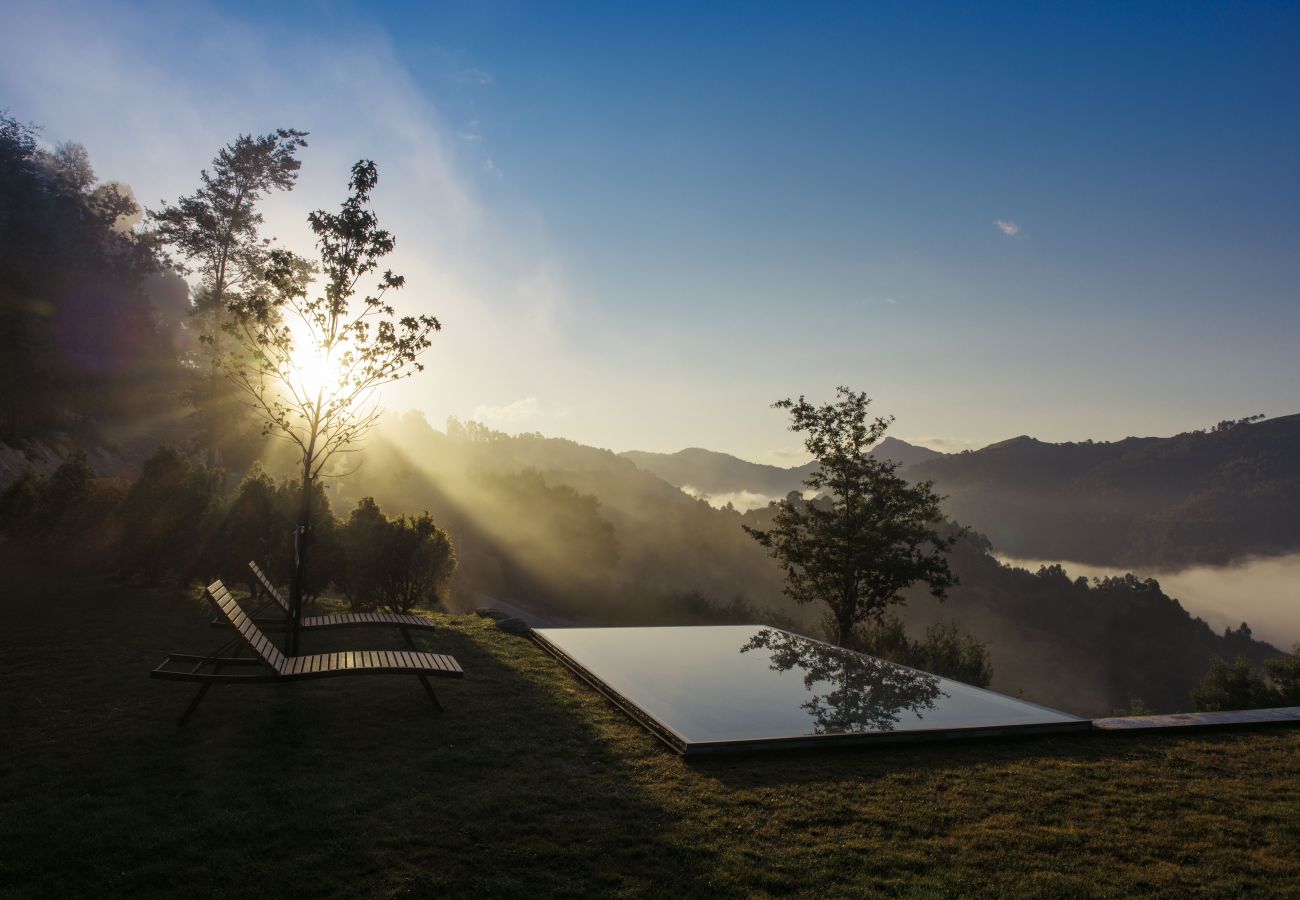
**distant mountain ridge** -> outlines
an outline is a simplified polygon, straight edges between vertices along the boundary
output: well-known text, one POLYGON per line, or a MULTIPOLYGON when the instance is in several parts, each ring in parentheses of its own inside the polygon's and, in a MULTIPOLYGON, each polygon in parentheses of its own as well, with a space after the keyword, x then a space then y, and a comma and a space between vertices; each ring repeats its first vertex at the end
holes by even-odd
POLYGON ((934 480, 950 516, 984 532, 1000 552, 1027 557, 1067 559, 1112 565, 1175 566, 1193 563, 1224 563, 1245 555, 1283 553, 1300 549, 1300 413, 1261 421, 1224 422, 1212 430, 1188 432, 1170 437, 1132 437, 1109 443, 1090 442, 1050 444, 1023 435, 973 451, 925 461, 908 472, 914 477, 934 480))
MULTIPOLYGON (((642 469, 679 488, 690 487, 702 494, 714 495, 746 492, 773 497, 780 497, 803 488, 803 482, 817 466, 814 462, 788 468, 750 462, 725 453, 698 448, 690 448, 670 454, 641 451, 629 451, 619 454, 642 469)), ((945 454, 886 436, 872 451, 871 455, 896 461, 905 470, 921 463, 939 458, 945 454)))

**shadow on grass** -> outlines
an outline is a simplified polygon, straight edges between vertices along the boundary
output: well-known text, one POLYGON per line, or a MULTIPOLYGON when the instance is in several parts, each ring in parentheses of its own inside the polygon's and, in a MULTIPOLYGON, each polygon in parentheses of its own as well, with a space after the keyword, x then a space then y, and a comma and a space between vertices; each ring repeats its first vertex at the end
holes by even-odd
MULTIPOLYGON (((6 717, 0 787, 6 808, 0 822, 0 891, 23 895, 189 895, 354 896, 360 894, 695 894, 707 889, 699 852, 672 837, 676 824, 669 811, 643 795, 607 743, 593 738, 590 697, 554 678, 540 652, 524 639, 503 639, 482 619, 450 619, 420 646, 454 654, 466 672, 464 680, 434 682, 446 711, 434 714, 414 678, 381 676, 280 685, 215 687, 186 727, 175 727, 193 686, 149 680, 147 675, 168 650, 209 651, 226 638, 188 593, 84 585, 75 588, 10 587, 0 599, 0 615, 20 625, 0 634, 0 660, 6 717)), ((398 636, 369 631, 312 635, 303 650, 403 647, 398 636)))

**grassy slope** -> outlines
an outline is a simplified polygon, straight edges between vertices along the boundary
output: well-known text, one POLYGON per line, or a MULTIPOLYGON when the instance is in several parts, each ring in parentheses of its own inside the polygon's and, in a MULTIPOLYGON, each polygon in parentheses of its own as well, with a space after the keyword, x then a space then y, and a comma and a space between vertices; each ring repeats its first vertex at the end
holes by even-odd
MULTIPOLYGON (((413 679, 377 678, 214 690, 189 727, 174 727, 190 686, 148 680, 147 673, 168 649, 210 649, 219 639, 189 595, 88 587, 47 596, 0 581, 0 709, 0 895, 233 896, 644 894, 746 896, 771 894, 854 895, 873 890, 919 894, 1126 894, 1138 890, 1236 895, 1252 887, 1274 894, 1300 882, 1300 730, 1275 730, 1195 736, 1073 737, 685 762, 673 755, 526 640, 505 636, 480 619, 447 618, 435 646, 456 655, 468 673, 463 682, 441 683, 446 714, 433 715, 413 679)), ((306 650, 345 646, 336 635, 315 637, 306 650)), ((373 632, 351 646, 398 646, 373 632)))

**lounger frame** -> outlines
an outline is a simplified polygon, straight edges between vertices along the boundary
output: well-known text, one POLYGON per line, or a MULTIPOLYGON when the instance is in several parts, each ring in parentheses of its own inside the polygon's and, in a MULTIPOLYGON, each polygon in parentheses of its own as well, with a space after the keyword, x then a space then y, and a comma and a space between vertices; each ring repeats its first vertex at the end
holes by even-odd
POLYGON ((227 588, 218 580, 206 588, 207 597, 229 626, 234 628, 237 635, 212 654, 205 656, 172 652, 151 674, 152 678, 199 683, 200 688, 178 722, 184 725, 214 684, 262 684, 354 675, 412 675, 417 677, 434 707, 440 711, 442 707, 428 679, 432 677, 463 677, 463 672, 455 659, 449 655, 407 650, 369 650, 286 656, 239 605, 227 588), (259 669, 248 674, 222 672, 229 667, 259 669), (252 650, 255 656, 247 657, 237 655, 244 648, 252 650))

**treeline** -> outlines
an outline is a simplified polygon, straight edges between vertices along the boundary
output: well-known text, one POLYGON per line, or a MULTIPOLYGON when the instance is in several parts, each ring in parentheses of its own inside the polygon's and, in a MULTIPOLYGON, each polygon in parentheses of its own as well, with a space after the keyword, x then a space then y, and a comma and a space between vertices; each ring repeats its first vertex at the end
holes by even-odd
POLYGON ((142 213, 123 185, 98 182, 85 149, 73 142, 42 150, 36 129, 0 112, 0 441, 14 442, 53 431, 72 432, 92 441, 136 436, 145 422, 154 442, 179 420, 175 411, 191 375, 183 363, 186 347, 187 288, 179 278, 165 275, 156 247, 131 229, 142 213))
MULTIPOLYGON (((232 585, 247 584, 250 594, 258 589, 247 563, 255 560, 276 582, 286 583, 293 566, 294 530, 300 499, 299 486, 288 480, 277 481, 255 464, 233 492, 223 491, 223 473, 196 462, 176 447, 164 446, 147 459, 135 480, 96 478, 83 453, 75 453, 48 477, 28 474, 0 493, 0 533, 7 551, 62 577, 82 573, 153 586, 179 586, 220 577, 232 585)), ((384 608, 398 613, 439 602, 458 562, 449 537, 427 513, 389 518, 371 498, 363 498, 343 521, 334 517, 327 494, 318 488, 313 514, 314 558, 303 593, 311 600, 333 586, 356 612, 384 608)))
POLYGON ((933 479, 945 495, 948 514, 985 532, 1000 552, 1015 556, 1067 559, 1112 566, 1177 567, 1194 564, 1221 564, 1246 555, 1294 552, 1300 548, 1300 456, 1294 449, 1300 439, 1300 414, 1260 421, 1258 415, 1221 422, 1211 429, 1164 438, 1129 438, 1119 442, 1049 444, 1023 436, 988 447, 921 463, 908 476, 933 479))

